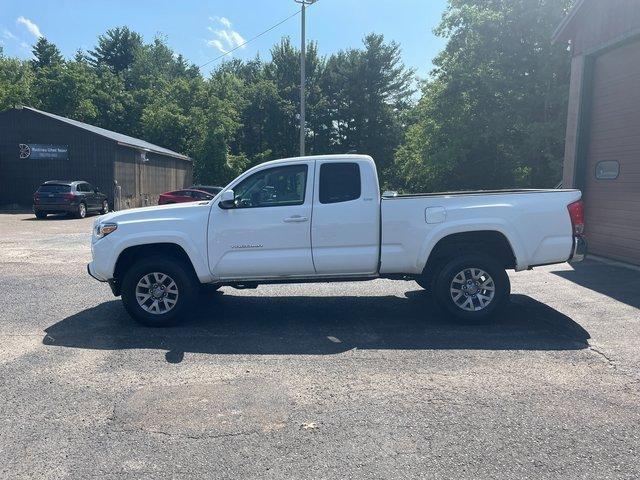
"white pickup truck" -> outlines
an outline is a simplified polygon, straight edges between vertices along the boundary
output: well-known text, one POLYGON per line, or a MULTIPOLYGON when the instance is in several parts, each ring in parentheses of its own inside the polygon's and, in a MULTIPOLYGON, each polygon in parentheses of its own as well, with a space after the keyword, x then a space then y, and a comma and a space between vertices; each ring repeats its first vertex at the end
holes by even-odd
POLYGON ((87 266, 90 276, 109 283, 115 295, 121 295, 127 312, 137 320, 149 325, 166 326, 183 319, 196 300, 201 285, 255 288, 258 284, 300 282, 355 281, 383 278, 413 280, 433 294, 438 305, 454 317, 468 322, 485 322, 505 303, 511 291, 506 269, 520 271, 542 265, 581 260, 586 250, 580 190, 513 190, 404 195, 392 193, 381 195, 374 161, 367 155, 335 155, 284 159, 260 164, 237 177, 211 201, 142 208, 110 213, 97 219, 93 228, 92 249, 93 261, 87 266))

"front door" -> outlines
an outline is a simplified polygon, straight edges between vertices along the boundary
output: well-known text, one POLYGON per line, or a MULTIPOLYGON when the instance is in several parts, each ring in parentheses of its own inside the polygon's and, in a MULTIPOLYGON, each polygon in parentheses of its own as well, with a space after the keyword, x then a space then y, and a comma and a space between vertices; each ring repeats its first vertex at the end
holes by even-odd
POLYGON ((95 191, 95 187, 91 184, 85 182, 84 187, 86 191, 87 205, 87 209, 97 209, 99 206, 99 200, 98 196, 95 191))
POLYGON ((93 187, 89 184, 85 182, 77 184, 76 190, 82 194, 87 211, 95 209, 95 200, 94 196, 93 187))
POLYGON ((213 204, 210 216, 208 241, 209 251, 209 265, 212 272, 218 279, 229 279, 272 278, 311 275, 315 273, 311 251, 311 223, 314 176, 313 160, 297 164, 269 167, 246 175, 230 186, 235 196, 235 208, 225 209, 220 208, 220 199, 213 204))

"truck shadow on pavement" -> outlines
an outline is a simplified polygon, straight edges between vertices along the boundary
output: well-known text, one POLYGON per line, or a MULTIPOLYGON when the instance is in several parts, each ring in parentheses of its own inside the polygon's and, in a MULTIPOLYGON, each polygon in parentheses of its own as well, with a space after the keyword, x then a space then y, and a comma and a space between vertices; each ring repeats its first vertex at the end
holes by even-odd
POLYGON ((428 293, 421 290, 408 292, 403 296, 366 297, 360 296, 245 296, 219 292, 207 295, 187 322, 169 329, 157 329, 140 326, 129 318, 119 300, 109 301, 66 318, 47 328, 43 343, 50 346, 108 350, 135 349, 155 349, 166 351, 167 362, 179 363, 185 352, 215 354, 299 355, 332 355, 356 349, 392 350, 399 349, 568 350, 584 349, 588 346, 589 333, 567 316, 525 295, 512 295, 511 301, 493 324, 482 326, 467 326, 454 324, 436 310, 428 293))

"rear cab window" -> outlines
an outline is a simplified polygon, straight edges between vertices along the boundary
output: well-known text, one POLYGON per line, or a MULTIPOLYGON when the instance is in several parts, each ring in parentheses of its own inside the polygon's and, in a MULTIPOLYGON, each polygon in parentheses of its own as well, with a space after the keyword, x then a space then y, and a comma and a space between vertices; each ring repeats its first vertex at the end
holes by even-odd
POLYGON ((361 194, 361 181, 360 168, 358 163, 348 162, 332 163, 323 163, 320 168, 319 193, 319 200, 321 204, 326 204, 344 202, 354 200, 359 198, 361 194))

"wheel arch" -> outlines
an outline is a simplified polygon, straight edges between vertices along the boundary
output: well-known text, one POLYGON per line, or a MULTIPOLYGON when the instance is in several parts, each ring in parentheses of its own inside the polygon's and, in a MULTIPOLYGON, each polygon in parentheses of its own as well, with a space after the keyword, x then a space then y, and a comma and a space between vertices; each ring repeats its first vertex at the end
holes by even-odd
POLYGON ((165 242, 158 243, 142 244, 126 247, 119 255, 116 261, 113 273, 113 278, 120 283, 129 267, 141 259, 156 256, 173 258, 185 264, 196 279, 198 277, 191 259, 183 247, 177 243, 165 242))
POLYGON ((444 234, 437 239, 429 249, 422 270, 422 276, 430 276, 438 265, 445 260, 462 253, 471 246, 475 247, 472 252, 487 254, 497 259, 505 269, 518 269, 518 255, 506 233, 497 229, 481 229, 444 234))

